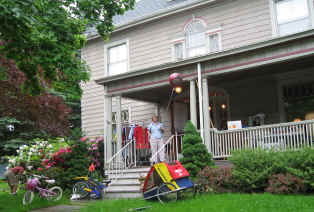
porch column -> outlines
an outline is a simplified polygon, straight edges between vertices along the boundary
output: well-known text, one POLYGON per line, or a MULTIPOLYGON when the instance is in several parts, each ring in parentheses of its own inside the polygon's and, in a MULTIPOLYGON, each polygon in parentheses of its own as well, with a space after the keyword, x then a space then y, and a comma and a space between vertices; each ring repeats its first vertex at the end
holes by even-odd
POLYGON ((110 96, 105 95, 104 98, 104 156, 105 164, 112 156, 112 97, 110 96))
POLYGON ((117 152, 119 151, 122 146, 122 132, 121 115, 121 98, 122 100, 121 96, 117 96, 117 104, 116 102, 117 106, 117 126, 116 124, 117 128, 117 152))
POLYGON ((196 128, 197 126, 197 114, 196 110, 197 112, 196 97, 195 82, 196 81, 192 80, 190 82, 190 117, 191 121, 196 128))
POLYGON ((209 102, 209 96, 208 85, 208 81, 205 77, 203 80, 202 78, 203 88, 203 111, 204 117, 203 115, 204 121, 204 141, 206 146, 211 153, 211 148, 210 131, 209 133, 210 127, 210 119, 209 102))

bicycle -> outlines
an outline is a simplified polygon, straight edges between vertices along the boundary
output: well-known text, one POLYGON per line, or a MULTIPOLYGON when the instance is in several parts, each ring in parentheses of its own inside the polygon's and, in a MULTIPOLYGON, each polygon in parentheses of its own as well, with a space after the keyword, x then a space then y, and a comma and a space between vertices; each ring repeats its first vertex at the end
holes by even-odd
POLYGON ((36 175, 32 175, 32 178, 29 179, 26 184, 26 188, 27 190, 23 198, 23 205, 25 205, 30 204, 33 200, 35 191, 38 191, 39 193, 40 198, 46 198, 47 200, 56 201, 60 200, 62 197, 63 189, 58 186, 54 186, 50 188, 48 188, 48 186, 54 184, 56 180, 52 179, 49 179, 48 177, 36 175), (40 179, 44 179, 44 182, 48 184, 47 185, 46 188, 43 188, 39 187, 40 183, 40 179))
POLYGON ((104 182, 104 184, 97 181, 92 177, 84 176, 82 177, 76 177, 72 179, 76 180, 80 180, 76 183, 75 183, 72 189, 72 191, 73 193, 71 198, 72 200, 77 199, 83 199, 88 197, 89 196, 94 199, 100 199, 102 196, 103 192, 108 186, 111 182, 110 180, 104 182))

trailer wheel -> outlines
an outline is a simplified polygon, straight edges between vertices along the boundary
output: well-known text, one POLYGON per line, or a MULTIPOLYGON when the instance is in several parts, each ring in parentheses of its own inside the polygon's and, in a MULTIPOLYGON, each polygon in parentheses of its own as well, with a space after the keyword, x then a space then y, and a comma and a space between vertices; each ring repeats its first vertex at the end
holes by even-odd
POLYGON ((161 203, 163 204, 174 201, 177 201, 178 197, 178 192, 173 184, 169 183, 164 183, 158 187, 157 193, 157 197, 160 202, 161 203))

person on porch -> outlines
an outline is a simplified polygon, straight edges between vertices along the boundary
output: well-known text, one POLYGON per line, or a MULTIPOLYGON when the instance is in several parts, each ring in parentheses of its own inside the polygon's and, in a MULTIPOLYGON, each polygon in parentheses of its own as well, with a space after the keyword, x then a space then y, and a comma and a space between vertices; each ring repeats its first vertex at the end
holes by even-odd
POLYGON ((158 121, 158 115, 157 117, 156 115, 152 117, 152 122, 148 127, 148 135, 150 142, 150 143, 152 155, 151 161, 153 165, 154 164, 158 162, 158 156, 159 156, 160 163, 161 162, 165 161, 165 152, 162 150, 160 151, 164 143, 163 140, 163 135, 164 131, 163 124, 158 121), (157 153, 158 151, 158 155, 156 155, 157 153))

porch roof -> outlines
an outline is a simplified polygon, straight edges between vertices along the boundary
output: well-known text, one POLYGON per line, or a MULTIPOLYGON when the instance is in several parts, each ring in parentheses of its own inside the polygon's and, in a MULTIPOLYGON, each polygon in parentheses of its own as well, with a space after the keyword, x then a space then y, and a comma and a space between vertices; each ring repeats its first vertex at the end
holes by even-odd
MULTIPOLYGON (((159 72, 165 70, 181 68, 187 66, 208 61, 225 58, 229 56, 238 55, 242 53, 260 50, 264 48, 270 48, 275 47, 278 45, 283 45, 297 40, 301 40, 305 38, 309 38, 314 37, 314 29, 309 30, 295 34, 290 35, 281 37, 278 37, 249 45, 237 48, 230 49, 212 54, 208 54, 201 56, 189 58, 179 61, 167 63, 147 68, 133 71, 117 75, 103 77, 95 80, 96 83, 102 85, 106 85, 106 84, 118 82, 118 81, 154 73, 159 72)), ((314 52, 314 48, 309 48, 307 49, 300 49, 299 51, 291 53, 287 53, 287 54, 283 56, 293 56, 293 54, 302 54, 306 55, 310 53, 314 52)), ((190 76, 185 77, 196 77, 196 72, 190 76)))

